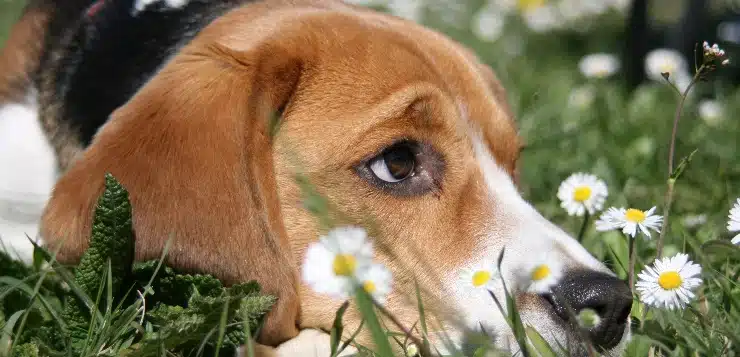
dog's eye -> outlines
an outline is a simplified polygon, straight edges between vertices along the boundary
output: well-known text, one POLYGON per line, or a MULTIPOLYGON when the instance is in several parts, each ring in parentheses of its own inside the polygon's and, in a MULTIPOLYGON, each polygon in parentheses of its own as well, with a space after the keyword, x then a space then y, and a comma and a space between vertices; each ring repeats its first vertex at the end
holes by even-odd
POLYGON ((375 176, 381 180, 390 183, 399 182, 406 179, 414 174, 415 162, 415 156, 411 148, 406 144, 397 144, 387 149, 382 153, 371 160, 368 164, 370 169, 375 176))
POLYGON ((427 143, 404 139, 386 147, 383 151, 357 163, 354 167, 355 172, 363 179, 373 186, 395 196, 417 196, 432 192, 441 192, 442 180, 445 164, 442 156, 431 145, 427 143))

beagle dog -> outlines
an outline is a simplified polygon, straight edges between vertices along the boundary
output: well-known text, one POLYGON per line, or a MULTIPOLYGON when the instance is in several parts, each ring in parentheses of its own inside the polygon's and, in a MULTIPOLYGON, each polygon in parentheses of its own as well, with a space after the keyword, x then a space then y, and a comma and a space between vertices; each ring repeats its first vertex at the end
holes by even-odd
MULTIPOLYGON (((255 280, 278 300, 257 340, 265 351, 304 355, 326 346, 334 314, 340 304, 312 291, 298 279, 307 246, 327 231, 306 207, 298 176, 309 183, 341 213, 333 217, 338 224, 367 226, 369 219, 379 258, 394 272, 394 289, 385 306, 408 327, 420 318, 413 293, 418 282, 428 309, 453 318, 438 324, 461 346, 465 329, 488 331, 499 346, 516 350, 511 331, 488 293, 471 293, 458 278, 460 270, 495 263, 503 250, 502 277, 515 296, 523 319, 551 342, 571 346, 574 355, 585 355, 567 308, 597 310, 602 322, 586 334, 597 349, 618 355, 629 338, 629 316, 632 300, 629 288, 566 233, 545 219, 518 194, 516 183, 520 141, 504 90, 492 71, 469 50, 441 34, 409 21, 332 0, 34 0, 14 28, 0 60, 0 105, 25 105, 34 110, 57 157, 60 175, 42 216, 40 234, 49 246, 61 245, 57 259, 75 263, 87 245, 94 203, 104 187, 104 173, 111 173, 128 189, 133 207, 137 260, 158 259, 169 236, 174 238, 166 263, 183 270, 212 273, 228 283, 255 280), (541 256, 558 262, 565 270, 555 296, 529 293, 521 288, 517 274, 541 256)), ((351 309, 344 317, 349 331, 362 320, 358 312, 351 309)), ((503 300, 503 284, 493 290, 503 300)))

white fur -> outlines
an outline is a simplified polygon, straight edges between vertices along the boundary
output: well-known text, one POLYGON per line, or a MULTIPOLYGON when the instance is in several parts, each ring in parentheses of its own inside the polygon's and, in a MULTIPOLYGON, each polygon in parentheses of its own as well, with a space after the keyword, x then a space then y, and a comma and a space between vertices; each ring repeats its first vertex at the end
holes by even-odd
POLYGON ((178 9, 184 7, 190 0, 137 0, 134 5, 133 13, 135 14, 144 10, 148 6, 155 3, 159 2, 164 1, 167 7, 178 9))
MULTIPOLYGON (((537 257, 545 256, 551 259, 555 259, 565 267, 578 267, 610 273, 604 265, 592 256, 574 239, 540 215, 535 209, 520 196, 508 173, 498 165, 480 136, 475 131, 471 132, 475 155, 485 182, 492 211, 489 223, 483 226, 477 234, 481 237, 476 248, 474 257, 459 268, 463 269, 488 264, 495 263, 502 249, 506 248, 502 264, 502 280, 495 290, 498 299, 505 307, 504 281, 509 291, 517 292, 519 288, 518 274, 537 257)), ((499 335, 497 343, 500 347, 516 349, 511 331, 492 298, 485 290, 475 290, 462 286, 457 272, 450 272, 444 279, 446 284, 445 288, 449 291, 469 328, 478 329, 482 325, 488 332, 492 331, 499 335)), ((533 325, 550 342, 566 343, 567 336, 561 321, 552 315, 547 304, 530 306, 520 311, 524 322, 533 325)))
MULTIPOLYGON (((301 356, 306 357, 322 357, 329 356, 331 351, 331 342, 330 335, 322 331, 313 329, 305 329, 300 332, 298 336, 282 344, 277 348, 278 356, 285 357, 301 356)), ((349 345, 339 356, 348 356, 358 353, 357 349, 349 345)))
POLYGON ((37 108, 33 100, 29 100, 30 103, 16 103, 0 106, 0 241, 11 254, 19 257, 26 261, 30 261, 32 254, 32 246, 25 235, 35 239, 38 232, 38 220, 55 181, 55 159, 53 151, 44 136, 37 115, 37 108))

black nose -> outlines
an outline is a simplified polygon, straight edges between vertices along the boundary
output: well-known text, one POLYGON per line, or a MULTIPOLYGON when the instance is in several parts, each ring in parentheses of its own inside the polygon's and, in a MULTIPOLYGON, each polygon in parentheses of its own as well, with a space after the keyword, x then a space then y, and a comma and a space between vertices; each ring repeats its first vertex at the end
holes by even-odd
POLYGON ((580 311, 587 308, 593 310, 598 314, 600 321, 597 325, 587 330, 591 343, 599 349, 609 349, 615 347, 621 340, 626 328, 632 304, 632 295, 629 287, 624 281, 603 273, 588 271, 574 271, 566 274, 559 284, 553 288, 553 292, 548 298, 553 305, 558 315, 570 323, 580 311))

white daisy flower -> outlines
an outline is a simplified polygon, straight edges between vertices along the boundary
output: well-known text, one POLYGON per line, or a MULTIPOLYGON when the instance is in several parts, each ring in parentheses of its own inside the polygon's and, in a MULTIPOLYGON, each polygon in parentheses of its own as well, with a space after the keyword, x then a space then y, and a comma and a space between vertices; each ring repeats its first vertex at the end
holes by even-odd
POLYGON ((367 267, 357 272, 357 280, 364 290, 373 297, 373 299, 382 304, 384 304, 388 295, 391 291, 392 287, 392 276, 390 271, 382 264, 372 264, 367 267))
POLYGON ((308 247, 302 270, 303 280, 315 291, 339 299, 347 299, 353 292, 353 280, 356 275, 371 264, 373 252, 372 246, 367 237, 366 231, 358 227, 347 226, 333 229, 325 236, 321 237, 319 241, 312 244, 308 247))
POLYGON ((638 281, 635 286, 642 302, 651 306, 670 309, 681 308, 688 304, 695 296, 693 292, 702 282, 700 277, 701 271, 701 266, 690 261, 688 255, 680 253, 673 257, 655 261, 653 266, 647 266, 638 276, 638 281))
POLYGON ((572 216, 583 216, 586 211, 590 214, 602 209, 605 200, 608 195, 608 190, 606 184, 596 176, 584 173, 575 173, 562 182, 558 190, 557 196, 561 201, 561 206, 572 216))
POLYGON ((420 0, 390 0, 387 5, 388 8, 391 14, 412 21, 419 23, 422 19, 423 11, 423 2, 420 0))
POLYGON ((530 6, 525 9, 522 14, 525 25, 532 31, 538 33, 543 33, 562 27, 563 22, 559 15, 556 7, 546 4, 539 6, 530 6))
POLYGON ((589 107, 593 104, 595 97, 594 89, 588 86, 584 86, 573 89, 570 94, 568 100, 568 106, 583 110, 589 107))
POLYGON ((606 231, 616 229, 621 229, 623 233, 634 238, 638 233, 637 228, 648 238, 650 238, 650 229, 659 232, 663 217, 658 215, 653 214, 656 208, 654 207, 647 211, 631 208, 628 209, 611 207, 606 212, 602 214, 600 218, 595 224, 598 231, 606 231))
POLYGON ((706 214, 696 214, 692 215, 688 215, 683 218, 683 225, 688 228, 693 228, 697 227, 706 223, 708 218, 706 214))
POLYGON ((524 13, 526 12, 535 10, 542 7, 546 5, 547 0, 516 0, 515 3, 519 10, 519 11, 524 13))
POLYGON ((649 78, 656 81, 664 81, 662 73, 668 72, 671 78, 677 79, 683 77, 690 77, 688 74, 688 66, 686 60, 680 52, 674 50, 661 48, 662 49, 655 49, 647 54, 645 62, 645 70, 649 78))
POLYGON ((580 61, 578 65, 579 69, 584 76, 588 78, 606 78, 616 73, 620 67, 620 61, 615 55, 606 53, 595 53, 584 56, 580 61))
POLYGON ((563 273, 563 268, 561 263, 556 259, 546 259, 533 260, 533 263, 522 271, 526 274, 522 277, 523 281, 523 286, 527 286, 527 291, 541 294, 550 292, 553 286, 554 286, 561 280, 563 273))
MULTIPOLYGON (((710 46, 708 42, 704 41, 703 46, 703 53, 705 62, 709 61, 713 61, 717 59, 723 59, 726 54, 724 50, 720 48, 718 44, 715 43, 714 45, 710 46)), ((722 66, 729 64, 729 59, 725 59, 721 61, 722 66)))
POLYGON ((489 264, 479 264, 470 268, 463 268, 459 276, 460 285, 469 290, 469 291, 490 289, 494 289, 500 278, 500 274, 494 263, 489 264))
POLYGON ((721 122, 724 116, 724 110, 722 106, 719 101, 713 100, 702 100, 698 105, 698 113, 700 118, 706 123, 711 126, 715 126, 721 122))
POLYGON ((476 14, 471 24, 472 32, 481 40, 492 42, 498 40, 502 35, 505 24, 505 14, 493 7, 487 6, 476 14))
MULTIPOLYGON (((740 197, 730 211, 729 215, 729 219, 727 229, 731 232, 735 232, 740 231, 740 197)), ((740 245, 740 234, 737 234, 731 241, 733 244, 740 245)))

